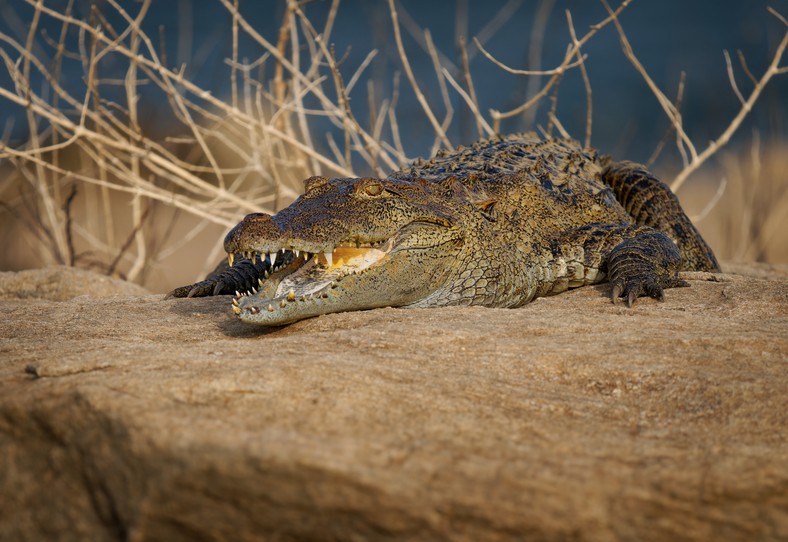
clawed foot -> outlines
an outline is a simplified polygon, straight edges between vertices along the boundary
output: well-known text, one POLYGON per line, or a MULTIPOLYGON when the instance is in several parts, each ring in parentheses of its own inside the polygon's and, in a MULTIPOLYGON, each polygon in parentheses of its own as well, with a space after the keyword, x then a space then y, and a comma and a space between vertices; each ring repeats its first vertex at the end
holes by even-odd
POLYGON ((674 244, 662 232, 651 232, 622 242, 611 251, 608 262, 609 277, 612 285, 611 299, 614 304, 621 298, 625 299, 627 306, 631 307, 638 297, 648 296, 664 302, 664 288, 689 286, 687 282, 678 277, 678 272, 681 266, 681 256, 674 244))
POLYGON ((264 273, 271 267, 266 262, 258 261, 254 263, 245 259, 236 262, 234 266, 230 267, 225 263, 220 264, 217 268, 206 280, 177 288, 167 294, 166 298, 186 298, 236 294, 237 291, 244 292, 250 291, 259 287, 261 278, 268 275, 264 273))
POLYGON ((235 294, 235 290, 230 282, 226 282, 218 278, 204 280, 193 284, 179 287, 167 294, 166 298, 185 298, 200 297, 235 294))

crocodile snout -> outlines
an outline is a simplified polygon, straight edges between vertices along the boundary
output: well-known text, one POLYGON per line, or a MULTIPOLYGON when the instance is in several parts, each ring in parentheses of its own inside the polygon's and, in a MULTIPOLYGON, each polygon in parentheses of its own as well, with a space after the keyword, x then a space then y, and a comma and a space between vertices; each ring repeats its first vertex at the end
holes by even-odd
POLYGON ((262 240, 275 241, 279 239, 282 233, 272 219, 272 216, 265 213, 253 213, 248 215, 227 234, 224 241, 224 245, 225 251, 229 254, 249 250, 252 245, 258 243, 262 240))

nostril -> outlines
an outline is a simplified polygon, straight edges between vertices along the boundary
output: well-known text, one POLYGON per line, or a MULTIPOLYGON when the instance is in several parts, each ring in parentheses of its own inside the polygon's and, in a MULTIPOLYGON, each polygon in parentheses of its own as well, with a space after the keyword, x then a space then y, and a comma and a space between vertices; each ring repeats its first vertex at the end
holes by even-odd
POLYGON ((252 213, 245 216, 243 220, 245 221, 250 220, 264 219, 266 218, 270 219, 272 217, 271 216, 265 213, 257 212, 259 213, 252 213))
POLYGON ((328 178, 320 176, 314 176, 309 178, 304 181, 304 189, 305 193, 306 193, 328 184, 329 182, 328 178))

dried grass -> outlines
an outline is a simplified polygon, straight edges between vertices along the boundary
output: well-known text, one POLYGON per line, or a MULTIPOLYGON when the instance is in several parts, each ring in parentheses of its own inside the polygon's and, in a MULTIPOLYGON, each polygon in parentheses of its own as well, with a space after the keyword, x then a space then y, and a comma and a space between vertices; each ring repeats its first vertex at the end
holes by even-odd
POLYGON ((692 219, 699 227, 721 260, 736 262, 749 262, 754 261, 778 263, 788 263, 788 234, 786 227, 788 218, 788 145, 774 143, 763 146, 757 133, 753 137, 751 146, 722 151, 718 157, 719 166, 701 171, 682 193, 682 200, 692 219), (715 189, 714 196, 708 196, 715 189))
MULTIPOLYGON (((0 89, 0 104, 24 109, 29 137, 24 143, 9 145, 5 135, 0 144, 0 197, 6 252, 3 268, 64 264, 92 267, 160 290, 199 277, 220 258, 222 233, 248 211, 276 211, 300 194, 301 180, 312 175, 351 176, 367 171, 382 176, 412 160, 404 151, 397 107, 401 81, 396 75, 391 99, 377 99, 367 71, 378 52, 372 50, 358 67, 344 65, 329 45, 340 2, 334 0, 323 28, 316 29, 297 1, 290 0, 275 41, 269 41, 248 23, 235 0, 220 0, 231 18, 232 58, 226 59, 230 100, 221 100, 186 77, 181 67, 171 65, 140 24, 154 4, 144 0, 132 15, 116 0, 106 0, 102 11, 95 7, 87 18, 74 17, 71 2, 64 11, 54 11, 41 0, 24 0, 33 14, 24 41, 0 32, 0 58, 13 83, 0 89), (139 116, 140 87, 167 105, 178 124, 162 139, 139 116), (78 96, 57 83, 65 70, 80 70, 86 83, 78 96), (104 79, 102 71, 107 60, 126 66, 123 80, 104 79), (241 38, 253 41, 262 53, 248 61, 239 49, 241 38), (53 39, 39 28, 44 17, 61 25, 61 33, 53 39), (369 126, 360 125, 351 103, 370 108, 369 126), (124 24, 116 29, 108 22, 119 17, 124 24), (195 261, 177 264, 190 252, 195 261)), ((395 43, 390 44, 434 134, 432 150, 457 144, 448 137, 462 107, 480 136, 499 132, 503 120, 530 114, 543 99, 551 100, 544 135, 566 135, 556 109, 558 86, 564 74, 575 69, 581 73, 587 100, 586 144, 592 133, 592 93, 582 48, 608 25, 616 29, 628 59, 649 85, 672 125, 661 147, 673 133, 685 164, 672 183, 674 190, 727 143, 771 79, 787 71, 780 63, 788 41, 787 30, 767 70, 757 78, 739 58, 753 88, 746 98, 737 85, 730 57, 726 57, 731 85, 742 107, 721 135, 700 152, 687 135, 678 105, 665 96, 638 61, 618 18, 632 0, 625 0, 614 9, 603 2, 609 15, 581 35, 576 32, 569 10, 565 13, 571 38, 562 62, 552 69, 529 71, 506 66, 484 47, 487 29, 473 40, 473 50, 463 44, 457 66, 435 47, 429 31, 418 29, 393 1, 388 4, 395 43), (468 56, 479 52, 506 72, 529 78, 529 93, 520 105, 504 112, 478 103, 468 56), (433 63, 438 93, 415 77, 400 33, 400 14, 433 63), (441 97, 433 104, 428 96, 441 97)), ((722 250, 722 258, 767 259, 788 208, 784 191, 763 208, 763 183, 752 173, 781 152, 759 149, 749 162, 722 157, 729 170, 727 197, 739 190, 747 206, 732 250, 722 250)), ((492 16, 488 27, 499 27, 519 2, 513 0, 492 16)), ((705 198, 719 209, 728 199, 713 197, 716 187, 705 198)), ((540 21, 552 2, 543 2, 540 21)), ((736 230, 733 218, 725 228, 736 230)))

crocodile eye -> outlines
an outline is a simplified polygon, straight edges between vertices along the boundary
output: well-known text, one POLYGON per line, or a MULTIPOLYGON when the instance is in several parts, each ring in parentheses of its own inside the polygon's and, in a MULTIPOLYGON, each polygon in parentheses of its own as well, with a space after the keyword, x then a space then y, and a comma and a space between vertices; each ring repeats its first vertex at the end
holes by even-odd
POLYGON ((364 188, 365 193, 370 196, 379 196, 384 191, 383 186, 379 183, 369 183, 364 188))

